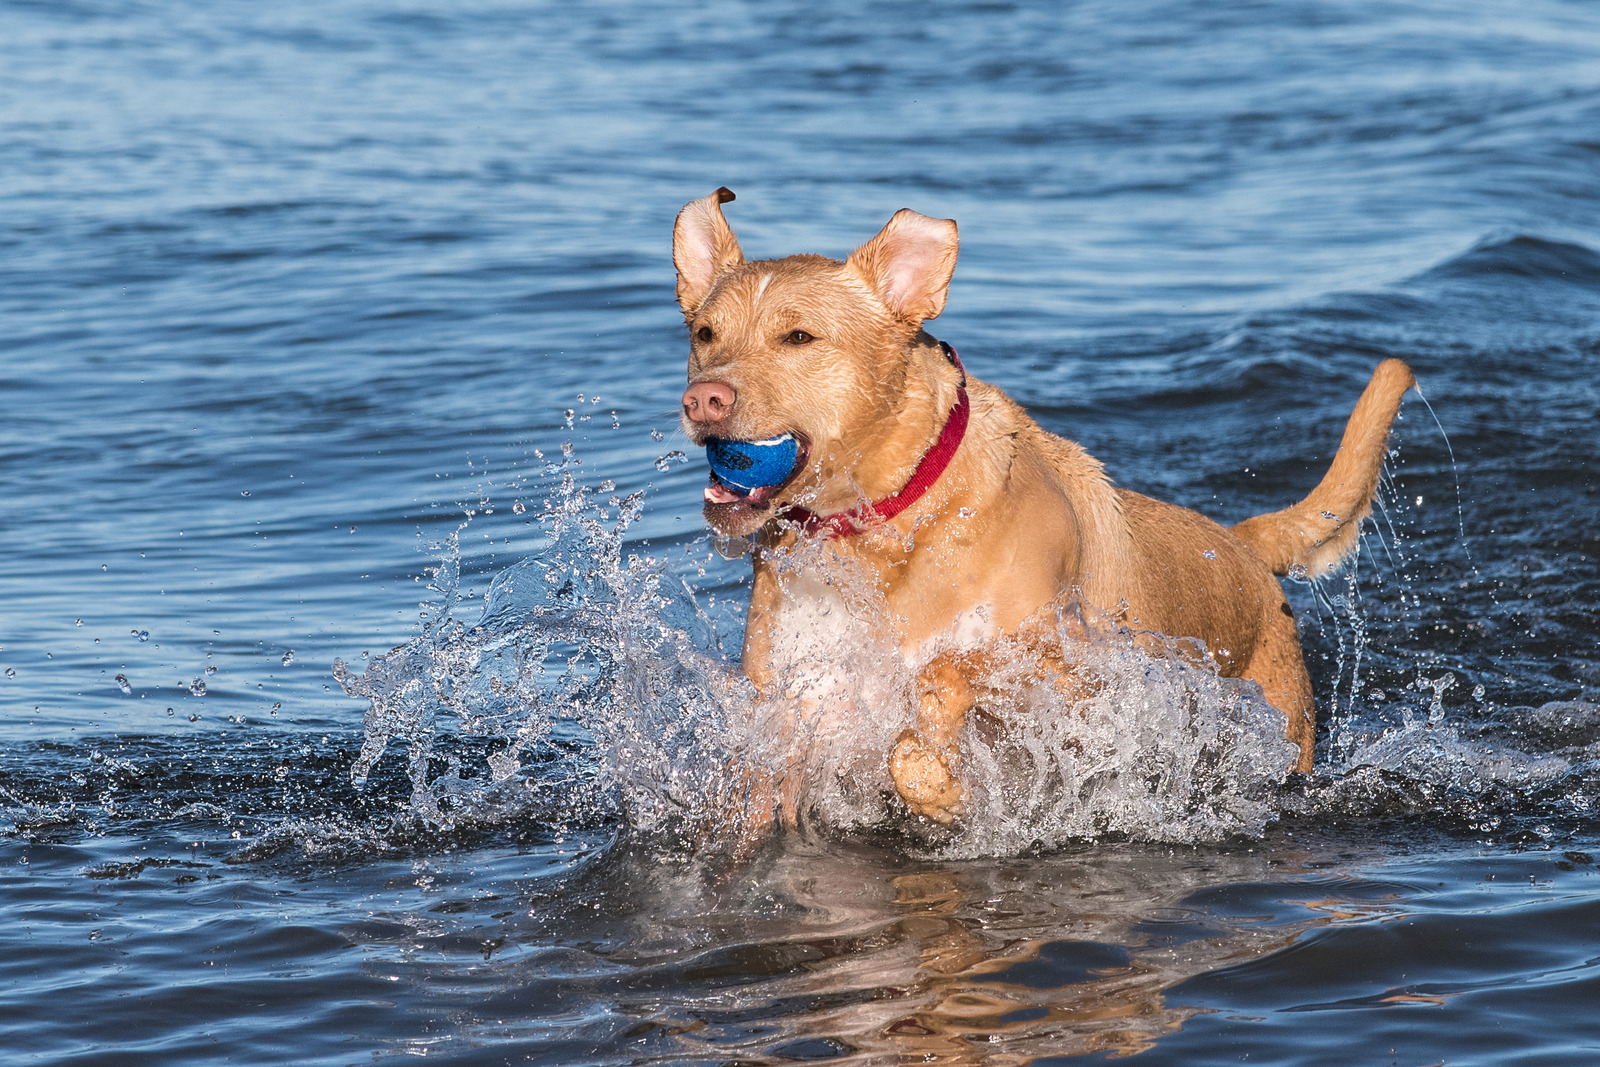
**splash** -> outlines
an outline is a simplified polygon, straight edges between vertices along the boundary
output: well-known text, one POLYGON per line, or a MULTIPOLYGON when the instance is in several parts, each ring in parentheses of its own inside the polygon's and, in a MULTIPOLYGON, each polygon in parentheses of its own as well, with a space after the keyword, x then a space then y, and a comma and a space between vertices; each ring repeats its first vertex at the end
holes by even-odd
POLYGON ((1009 854, 1107 834, 1152 841, 1199 841, 1260 834, 1275 814, 1274 794, 1294 756, 1277 713, 1254 686, 1221 677, 1180 648, 1147 650, 1115 637, 1084 641, 1065 625, 1043 646, 1011 648, 984 684, 985 697, 963 739, 960 772, 969 794, 968 814, 946 829, 906 814, 888 776, 886 753, 913 716, 914 670, 884 637, 879 594, 844 562, 810 541, 778 562, 785 581, 826 587, 811 618, 799 619, 777 642, 778 683, 761 700, 724 650, 726 640, 689 583, 627 536, 642 502, 582 487, 566 464, 542 515, 543 549, 493 578, 477 619, 466 622, 458 533, 443 543, 418 635, 354 674, 340 661, 334 671, 346 693, 368 699, 364 744, 351 773, 364 781, 394 741, 406 749, 413 816, 446 828, 537 811, 558 820, 618 819, 635 831, 691 850, 711 840, 748 840, 781 823, 807 832, 892 835, 905 848, 953 856, 1009 854), (1094 679, 1093 694, 1068 696, 1049 683, 1048 661, 1068 661, 1094 679))
POLYGON ((596 500, 596 490, 578 485, 569 467, 541 521, 546 533, 545 551, 497 574, 484 596, 480 618, 469 624, 457 615, 461 607, 459 529, 445 541, 429 587, 438 599, 425 605, 418 636, 371 662, 359 677, 338 660, 333 671, 346 693, 368 699, 364 742, 351 776, 361 784, 395 739, 407 745, 413 815, 448 829, 464 817, 473 821, 498 819, 557 803, 558 817, 569 822, 620 812, 641 831, 686 827, 705 818, 707 791, 723 785, 716 770, 730 763, 737 740, 727 709, 730 702, 747 701, 740 678, 717 662, 715 628, 691 596, 665 594, 666 568, 656 557, 625 552, 625 534, 640 513, 640 495, 596 500))
POLYGON ((691 852, 718 842, 751 842, 780 825, 808 833, 882 836, 901 849, 946 856, 1010 855, 1103 836, 1174 844, 1259 835, 1285 814, 1324 820, 1420 813, 1462 827, 1498 826, 1521 809, 1584 815, 1591 809, 1600 744, 1542 753, 1523 726, 1543 721, 1544 708, 1495 707, 1480 678, 1416 636, 1449 616, 1444 593, 1419 597, 1421 496, 1401 490, 1398 449, 1385 465, 1378 508, 1341 573, 1305 586, 1312 604, 1302 631, 1329 650, 1334 676, 1319 701, 1327 725, 1311 780, 1287 775, 1296 751, 1284 738, 1283 719, 1252 683, 1222 677, 1185 642, 1139 647, 1107 619, 1067 622, 1073 605, 1058 605, 1062 624, 1045 637, 1000 650, 960 745, 967 812, 950 827, 937 827, 906 812, 888 775, 887 754, 914 716, 915 672, 883 633, 884 604, 865 574, 809 539, 774 562, 808 612, 791 612, 774 639, 775 684, 760 699, 729 653, 742 635, 703 606, 693 580, 704 575, 629 539, 642 499, 577 483, 578 461, 566 446, 540 520, 541 550, 493 577, 480 606, 462 589, 459 531, 442 543, 418 635, 355 675, 340 661, 334 671, 347 694, 368 699, 364 743, 351 773, 361 784, 395 741, 405 747, 412 817, 434 826, 492 825, 531 815, 560 827, 621 825, 665 849, 691 852), (1053 663, 1091 681, 1070 692, 1052 681, 1053 663))
POLYGON ((1297 792, 1280 798, 1283 811, 1327 820, 1418 815, 1448 827, 1493 832, 1516 823, 1516 841, 1547 840, 1552 821, 1587 821, 1600 787, 1600 736, 1589 738, 1587 725, 1600 721, 1600 706, 1572 700, 1530 705, 1506 665, 1517 660, 1513 651, 1481 639, 1491 628, 1472 614, 1474 598, 1497 612, 1501 607, 1497 584, 1480 572, 1466 537, 1465 510, 1454 450, 1430 405, 1427 410, 1442 443, 1455 499, 1449 529, 1429 529, 1425 495, 1405 487, 1402 450, 1397 442, 1387 453, 1372 516, 1364 525, 1356 551, 1335 574, 1315 583, 1290 573, 1309 598, 1311 611, 1302 617, 1302 641, 1310 655, 1314 644, 1331 645, 1332 678, 1318 694, 1329 729, 1318 753, 1318 775, 1297 792), (1543 728, 1556 718, 1579 725, 1565 734, 1543 728))

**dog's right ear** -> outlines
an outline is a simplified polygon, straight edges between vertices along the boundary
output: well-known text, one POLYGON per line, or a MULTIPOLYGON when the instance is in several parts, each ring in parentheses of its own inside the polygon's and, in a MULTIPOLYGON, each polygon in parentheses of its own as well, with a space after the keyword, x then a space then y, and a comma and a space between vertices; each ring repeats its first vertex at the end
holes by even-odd
POLYGON ((744 262, 742 251, 734 234, 721 212, 720 205, 735 200, 733 192, 722 186, 711 195, 686 204, 677 217, 674 229, 673 259, 677 272, 676 296, 687 317, 692 317, 712 289, 717 277, 727 270, 744 262))

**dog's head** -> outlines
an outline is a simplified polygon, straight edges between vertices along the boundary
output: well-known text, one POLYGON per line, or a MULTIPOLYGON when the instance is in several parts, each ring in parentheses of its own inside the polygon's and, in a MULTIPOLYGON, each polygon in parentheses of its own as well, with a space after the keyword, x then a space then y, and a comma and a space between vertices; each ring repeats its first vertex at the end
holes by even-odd
POLYGON ((855 468, 898 407, 922 323, 942 312, 958 252, 957 225, 908 210, 898 211, 881 232, 842 261, 810 254, 748 263, 720 208, 734 196, 723 189, 683 207, 673 231, 677 292, 689 329, 688 390, 684 393, 682 419, 686 434, 701 447, 713 438, 752 442, 792 433, 799 445, 794 470, 779 484, 744 492, 713 479, 706 491, 705 517, 716 530, 731 537, 750 534, 798 499, 824 511, 852 506, 861 494, 855 468))

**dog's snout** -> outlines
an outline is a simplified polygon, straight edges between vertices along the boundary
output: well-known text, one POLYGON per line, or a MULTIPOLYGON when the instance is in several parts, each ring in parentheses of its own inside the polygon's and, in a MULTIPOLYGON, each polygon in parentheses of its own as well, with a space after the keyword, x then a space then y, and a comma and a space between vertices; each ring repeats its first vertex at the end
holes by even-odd
POLYGON ((686 417, 692 422, 715 423, 727 416, 736 400, 736 392, 733 386, 723 382, 710 381, 692 384, 684 393, 682 403, 686 417))

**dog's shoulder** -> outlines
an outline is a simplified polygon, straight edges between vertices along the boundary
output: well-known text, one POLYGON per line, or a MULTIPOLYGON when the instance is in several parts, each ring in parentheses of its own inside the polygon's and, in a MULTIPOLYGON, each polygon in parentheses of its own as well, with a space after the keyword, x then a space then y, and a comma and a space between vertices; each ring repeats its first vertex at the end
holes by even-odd
POLYGON ((973 423, 995 469, 996 483, 1009 484, 1016 464, 1029 464, 1035 476, 1047 479, 1070 507, 1084 550, 1081 567, 1083 591, 1093 603, 1115 605, 1114 587, 1106 584, 1116 575, 1126 572, 1132 549, 1120 498, 1102 463, 1078 443, 1045 430, 1004 391, 988 383, 969 381, 973 423))
POLYGON ((1029 415, 1025 409, 1000 388, 985 382, 969 379, 973 424, 982 436, 991 440, 1007 439, 1013 453, 1026 452, 1038 457, 1070 488, 1095 489, 1095 496, 1106 495, 1112 506, 1116 507, 1109 477, 1102 463, 1078 443, 1045 430, 1029 415))

